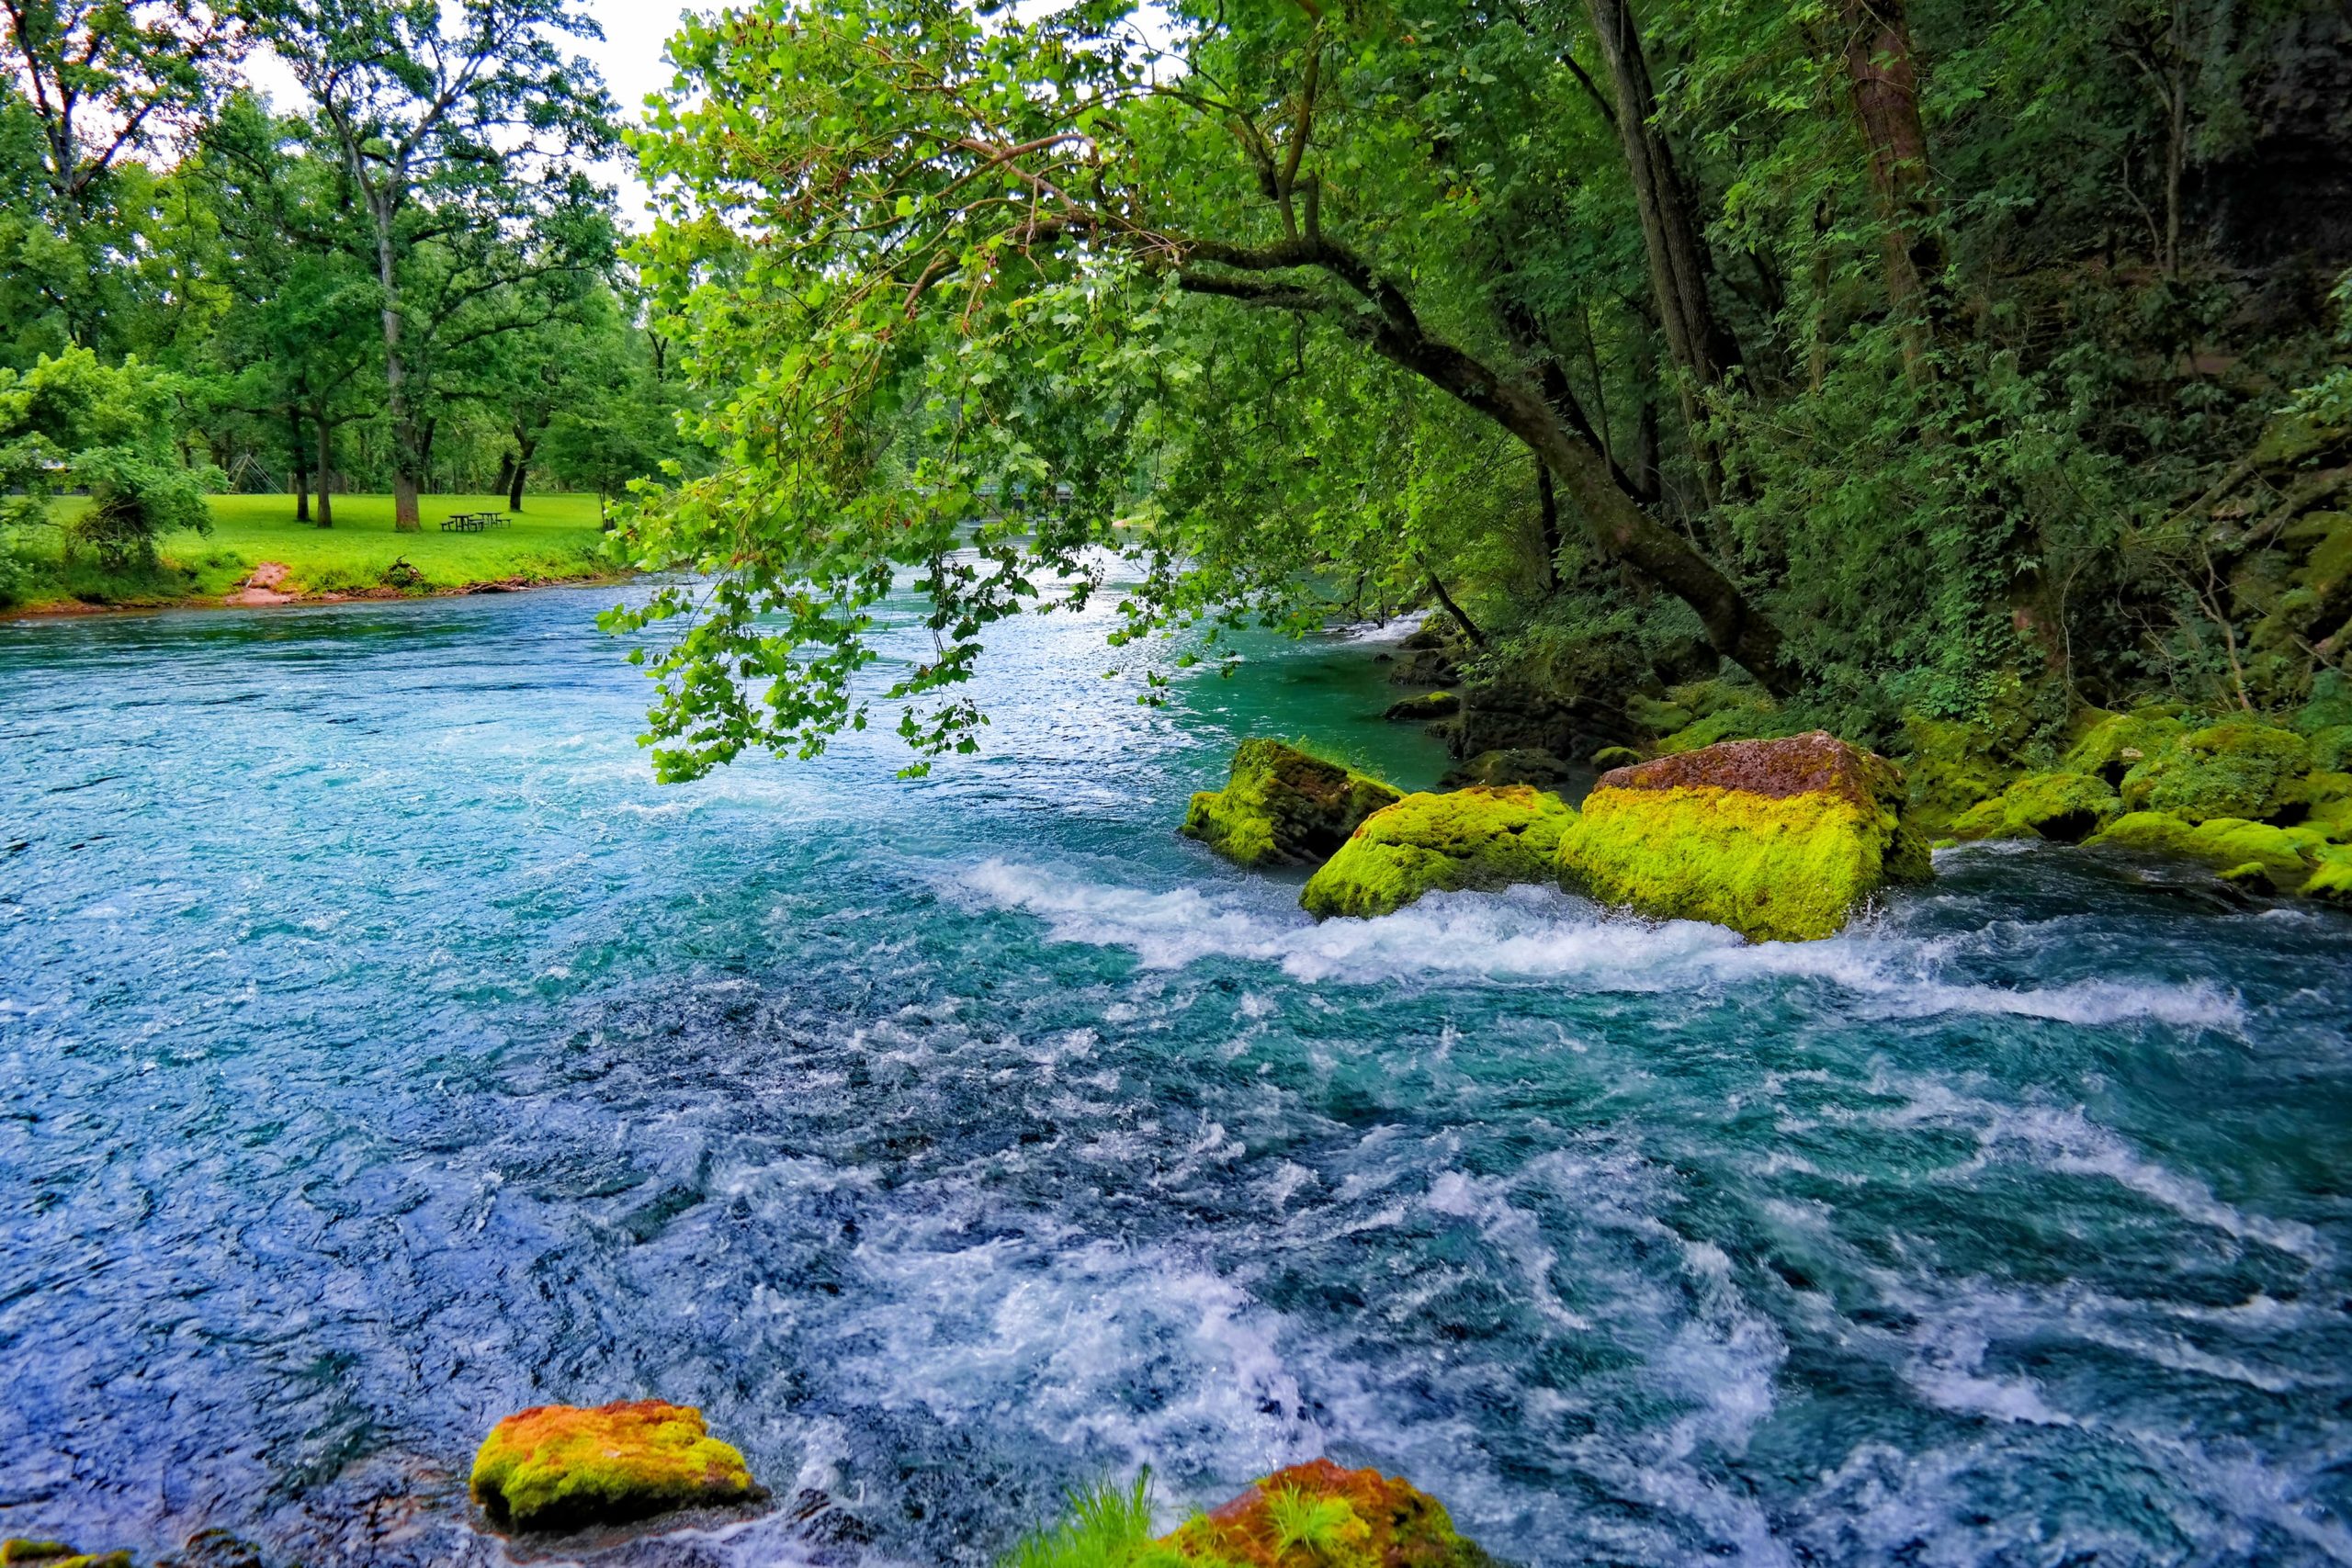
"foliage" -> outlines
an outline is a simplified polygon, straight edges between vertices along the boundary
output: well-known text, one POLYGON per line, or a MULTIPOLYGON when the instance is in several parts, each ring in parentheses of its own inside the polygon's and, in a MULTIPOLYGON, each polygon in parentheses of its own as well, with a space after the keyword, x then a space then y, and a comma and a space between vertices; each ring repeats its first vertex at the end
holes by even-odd
POLYGON ((86 491, 90 500, 69 531, 109 569, 153 568, 157 536, 180 528, 209 529, 204 495, 222 481, 218 469, 184 464, 171 444, 173 415, 181 389, 178 380, 131 360, 108 367, 87 349, 74 348, 53 359, 43 357, 28 373, 0 369, 0 523, 16 532, 48 525, 52 499, 71 488, 86 491))
POLYGON ((919 752, 970 747, 982 716, 958 694, 995 620, 1091 596, 1114 556, 1136 576, 1121 636, 1189 632, 1170 658, 1215 657, 1223 628, 1250 618, 1294 629, 1451 596, 1476 612, 1489 670, 1526 669, 1610 701, 1741 662, 1801 714, 1870 738, 1897 735, 1904 714, 1973 721, 2000 707, 2054 737, 2075 706, 2177 688, 2292 699, 2327 641, 2289 626, 2249 658, 2254 616, 2178 504, 2245 453, 2287 386, 2331 387, 2316 301, 2282 254, 2343 241, 2229 196, 2221 170, 2291 186, 2301 128, 2279 121, 2285 82, 2321 79, 2330 23, 2311 0, 2267 0, 2178 21, 2144 0, 1983 6, 1915 0, 1900 39, 1926 85, 1910 105, 1928 152, 1915 199, 1889 205, 1841 6, 1732 0, 1648 8, 1657 136, 1681 158, 1731 367, 1705 381, 1665 351, 1621 117, 1583 73, 1595 44, 1576 7, 1167 7, 1155 24, 1122 3, 978 14, 934 0, 761 0, 685 24, 672 50, 683 84, 634 144, 668 211, 639 255, 658 311, 711 404, 687 423, 719 467, 663 489, 635 526, 639 558, 714 574, 613 619, 663 685, 651 727, 664 776, 689 776, 753 746, 808 751, 886 705, 919 752), (925 599, 938 656, 878 690, 859 685, 881 596, 906 588, 925 599), (1923 270, 1924 304, 1895 294, 1894 255, 1923 270))

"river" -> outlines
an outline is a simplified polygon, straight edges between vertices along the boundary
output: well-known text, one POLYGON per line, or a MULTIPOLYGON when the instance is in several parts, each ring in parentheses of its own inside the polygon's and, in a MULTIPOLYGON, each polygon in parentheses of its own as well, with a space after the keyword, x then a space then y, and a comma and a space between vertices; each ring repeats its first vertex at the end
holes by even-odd
POLYGON ((1443 763, 1431 743, 1374 718, 1388 694, 1363 643, 1252 641, 1237 677, 1194 670, 1148 708, 1142 650, 1106 649, 1111 607, 1001 627, 983 682, 986 750, 910 782, 892 736, 660 789, 634 741, 649 692, 589 620, 613 592, 0 626, 0 1529, 155 1553, 215 1525, 311 1566, 500 1562, 466 1519, 464 1470, 489 1425, 525 1404, 655 1395, 696 1404, 795 1509, 637 1554, 643 1562, 985 1564, 1074 1484, 1150 1467, 1170 1522, 1271 1467, 1322 1453, 1412 1477, 1497 1554, 1525 1565, 2352 1562, 2352 920, 2061 851, 1945 852, 1939 883, 1826 943, 1753 948, 1713 929, 1617 920, 1552 889, 1439 897, 1380 922, 1309 923, 1291 880, 1238 874, 1171 831, 1245 733, 1314 734, 1425 784, 1443 763))

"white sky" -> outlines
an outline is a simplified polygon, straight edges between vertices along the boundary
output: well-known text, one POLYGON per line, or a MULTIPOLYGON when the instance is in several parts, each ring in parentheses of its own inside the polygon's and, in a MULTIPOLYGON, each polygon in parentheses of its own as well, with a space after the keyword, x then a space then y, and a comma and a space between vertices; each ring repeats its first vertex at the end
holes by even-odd
MULTIPOLYGON (((673 73, 663 59, 663 49, 686 6, 669 0, 585 0, 583 8, 596 18, 606 36, 603 40, 566 39, 567 46, 595 62, 627 120, 637 120, 646 96, 668 86, 673 73)), ((622 222, 634 231, 650 229, 644 187, 637 181, 626 156, 598 170, 605 183, 618 187, 622 222)), ((293 108, 304 98, 281 62, 265 52, 255 55, 248 63, 248 75, 283 108, 293 108)))

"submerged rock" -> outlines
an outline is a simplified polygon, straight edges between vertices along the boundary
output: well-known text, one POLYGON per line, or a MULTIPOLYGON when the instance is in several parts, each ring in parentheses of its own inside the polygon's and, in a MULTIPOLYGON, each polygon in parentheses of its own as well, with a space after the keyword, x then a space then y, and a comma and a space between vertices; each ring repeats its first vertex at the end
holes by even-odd
POLYGON ((2180 736, 2128 769, 2120 785, 2123 803, 2132 812, 2164 812, 2193 823, 2222 818, 2264 821, 2306 801, 2301 779, 2312 767, 2310 745, 2300 735, 2248 720, 2218 724, 2180 736))
POLYGON ((1442 719, 1456 714, 1462 705, 1459 694, 1444 689, 1398 700, 1385 710, 1383 716, 1389 721, 1405 722, 1442 719))
POLYGON ((2110 822, 2122 809, 2115 788, 2105 780, 2090 773, 2060 773, 2032 775, 2014 783, 1997 797, 1983 802, 1960 817, 1951 826, 1951 836, 1961 840, 2038 839, 2070 844, 2078 843, 2110 822))
POLYGON ((1573 770, 1556 755, 1545 750, 1521 749, 1486 750, 1449 769, 1440 781, 1442 790, 1457 790, 1477 785, 1495 787, 1525 785, 1543 790, 1555 790, 1570 779, 1573 770))
POLYGON ((1236 1499, 1195 1517, 1155 1545, 1197 1568, 1494 1568, 1495 1559, 1456 1531, 1443 1505, 1398 1478, 1384 1477, 1375 1469, 1346 1470, 1323 1458, 1267 1475, 1236 1499))
POLYGON ((1277 740, 1255 738, 1242 742, 1235 754, 1229 784, 1223 791, 1196 793, 1182 831, 1243 866, 1319 863, 1332 855, 1366 818, 1403 798, 1401 793, 1382 783, 1277 740))
POLYGON ((708 1436, 702 1414, 691 1407, 648 1400, 586 1408, 555 1405, 532 1408, 501 1421, 481 1446, 471 1473, 471 1493, 493 1522, 503 1528, 547 1532, 632 1523, 683 1507, 740 1504, 760 1495, 739 1450, 708 1436))
POLYGON ((15 1539, 0 1543, 0 1565, 35 1565, 39 1568, 132 1568, 132 1556, 126 1551, 101 1554, 79 1552, 75 1548, 60 1541, 15 1539))
POLYGON ((1561 842, 1561 879, 1569 888, 1654 918, 1711 920, 1758 940, 1812 940, 1835 933, 1862 902, 1888 882, 1926 882, 1933 874, 1926 842, 1902 820, 1903 777, 1892 764, 1822 732, 1787 739, 1725 743, 1604 774, 1561 842))
POLYGON ((1390 913, 1433 891, 1492 890, 1521 883, 1544 882, 1554 878, 1560 837, 1577 817, 1558 797, 1524 786, 1476 786, 1449 794, 1415 794, 1369 818, 1306 884, 1301 906, 1319 918, 1337 916, 1372 918, 1390 913))

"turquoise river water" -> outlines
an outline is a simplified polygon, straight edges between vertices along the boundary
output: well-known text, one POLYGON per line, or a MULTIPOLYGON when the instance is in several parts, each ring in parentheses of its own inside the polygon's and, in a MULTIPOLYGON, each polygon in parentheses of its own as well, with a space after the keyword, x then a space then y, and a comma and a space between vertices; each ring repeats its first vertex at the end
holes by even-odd
POLYGON ((657 789, 635 744, 645 683, 589 622, 612 592, 0 626, 0 1529, 156 1553, 212 1525, 311 1566, 503 1562, 469 1521, 461 1480, 482 1432, 522 1405, 655 1395, 700 1404, 780 1495, 772 1515, 634 1550, 632 1562, 985 1564, 1075 1483, 1150 1469, 1170 1520, 1273 1466, 1322 1454, 1411 1476, 1498 1555, 1523 1564, 2321 1564, 2352 1558, 2352 921, 2071 852, 1947 852, 1939 881, 1827 943, 1747 947, 1714 929, 1619 920, 1553 890, 1439 897, 1383 921, 1310 924, 1290 881, 1234 872, 1170 830, 1246 732, 1313 733, 1422 784, 1442 765, 1430 742, 1372 718, 1389 694, 1363 641, 1260 646, 1237 678, 1191 677, 1149 710, 1136 655, 1105 649, 1108 609, 1004 627, 986 676, 987 751, 906 783, 895 739, 856 738, 814 763, 748 762, 698 785, 657 789))

